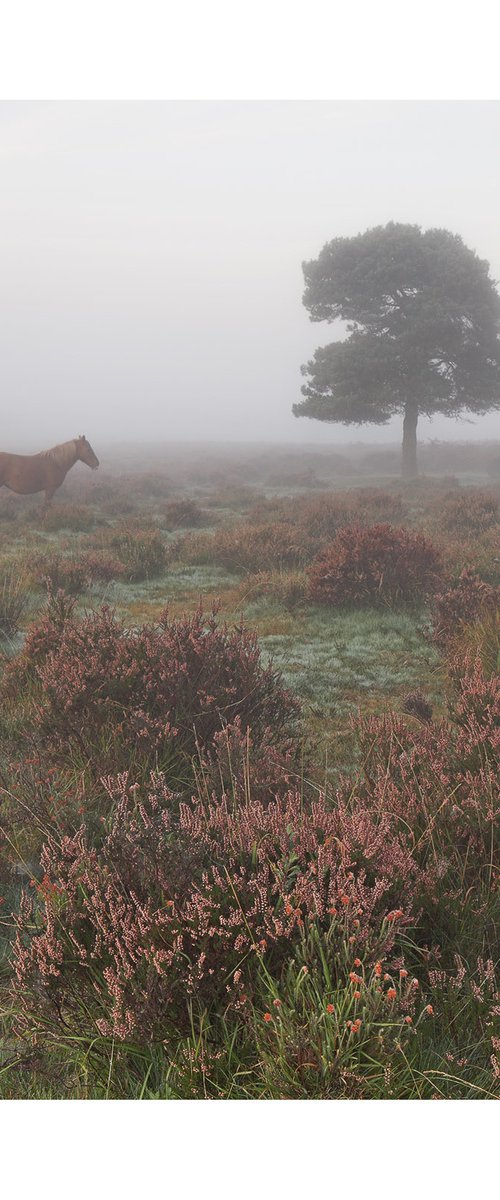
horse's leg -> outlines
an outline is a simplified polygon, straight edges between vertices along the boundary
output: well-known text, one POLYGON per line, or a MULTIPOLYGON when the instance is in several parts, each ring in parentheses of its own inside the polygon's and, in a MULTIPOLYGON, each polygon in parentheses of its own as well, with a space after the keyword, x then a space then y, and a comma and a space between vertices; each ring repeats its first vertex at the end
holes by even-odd
POLYGON ((42 516, 46 515, 50 506, 54 493, 56 489, 53 487, 51 488, 49 487, 45 489, 45 501, 42 508, 42 516))

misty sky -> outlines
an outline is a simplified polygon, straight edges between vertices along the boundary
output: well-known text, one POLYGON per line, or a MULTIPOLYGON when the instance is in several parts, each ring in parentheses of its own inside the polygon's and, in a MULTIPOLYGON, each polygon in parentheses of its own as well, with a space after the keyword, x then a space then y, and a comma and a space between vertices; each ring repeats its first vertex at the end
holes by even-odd
MULTIPOLYGON (((99 451, 99 441, 197 439, 346 443, 400 439, 401 419, 385 427, 329 425, 293 417, 291 407, 300 397, 300 365, 336 336, 334 325, 311 323, 302 304, 302 260, 316 257, 326 241, 393 220, 448 228, 490 263, 493 279, 500 280, 500 102, 231 101, 99 102, 0 102, 0 248, 2 271, 0 322, 0 371, 2 398, 2 449, 41 448, 84 432, 99 451)), ((500 436, 499 413, 466 424, 437 419, 419 424, 420 437, 488 438, 500 436)))

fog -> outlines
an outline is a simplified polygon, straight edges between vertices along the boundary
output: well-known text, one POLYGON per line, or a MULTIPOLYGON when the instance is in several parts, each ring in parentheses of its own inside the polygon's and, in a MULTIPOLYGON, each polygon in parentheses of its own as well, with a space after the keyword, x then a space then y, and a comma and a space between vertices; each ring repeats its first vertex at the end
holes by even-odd
MULTIPOLYGON (((401 439, 401 420, 382 427, 328 425, 292 416, 291 408, 300 398, 300 365, 336 336, 332 325, 311 323, 302 304, 302 260, 315 258, 326 241, 393 220, 449 228, 491 264, 492 277, 500 280, 500 102, 332 102, 275 101, 83 102, 5 102, 0 105, 0 248, 2 268, 0 311, 0 364, 2 399, 2 449, 41 448, 84 432, 99 452, 99 441, 273 441, 341 445, 358 439, 378 443, 401 439)), ((500 436, 499 413, 461 423, 440 418, 419 422, 419 438, 483 439, 500 436)))

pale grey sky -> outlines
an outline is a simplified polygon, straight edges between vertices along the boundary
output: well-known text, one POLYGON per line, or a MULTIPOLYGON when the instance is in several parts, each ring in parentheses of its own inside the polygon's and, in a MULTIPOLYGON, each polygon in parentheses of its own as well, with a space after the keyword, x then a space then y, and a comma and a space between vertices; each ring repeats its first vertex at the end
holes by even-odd
MULTIPOLYGON (((316 257, 326 241, 393 220, 448 228, 490 262, 493 278, 500 280, 500 101, 207 101, 121 102, 1 102, 0 106, 0 251, 2 266, 0 310, 0 375, 2 399, 2 450, 30 443, 34 450, 84 432, 98 449, 100 439, 282 440, 296 443, 400 440, 400 420, 382 428, 329 425, 293 417, 291 407, 300 397, 300 365, 336 336, 332 325, 311 323, 302 304, 302 260, 316 257)), ((420 437, 500 438, 499 413, 466 424, 439 420, 420 423, 420 437)))

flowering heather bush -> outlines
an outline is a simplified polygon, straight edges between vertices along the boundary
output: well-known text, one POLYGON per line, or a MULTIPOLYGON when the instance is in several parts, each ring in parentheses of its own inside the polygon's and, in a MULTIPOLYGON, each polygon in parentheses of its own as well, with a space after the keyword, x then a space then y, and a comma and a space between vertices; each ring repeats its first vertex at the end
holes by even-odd
POLYGON ((137 630, 127 630, 106 605, 78 622, 67 600, 59 593, 39 625, 31 628, 22 654, 8 665, 7 684, 13 687, 26 672, 37 682, 33 726, 43 749, 63 757, 75 746, 99 774, 127 767, 131 753, 153 766, 159 754, 191 754, 211 740, 222 726, 240 717, 244 730, 249 725, 257 738, 271 725, 276 739, 298 714, 298 702, 282 688, 280 675, 272 666, 262 667, 256 637, 242 628, 218 624, 215 612, 170 621, 166 611, 157 625, 146 625, 137 630))
POLYGON ((341 606, 420 600, 436 589, 440 575, 440 557, 434 545, 422 534, 394 528, 387 524, 379 524, 369 527, 349 526, 339 531, 331 545, 319 555, 308 571, 310 598, 316 602, 341 606))
POLYGON ((390 907, 391 868, 412 876, 407 854, 370 830, 365 847, 377 879, 369 884, 364 870, 349 870, 352 838, 357 846, 361 830, 335 814, 320 795, 310 811, 306 811, 299 793, 289 792, 266 804, 253 799, 235 806, 228 796, 181 805, 179 817, 175 817, 175 798, 160 777, 153 778, 148 796, 129 786, 125 775, 106 784, 112 808, 109 830, 99 850, 90 847, 83 827, 74 838, 50 839, 42 852, 42 879, 33 897, 23 899, 13 954, 21 1025, 38 1027, 39 1033, 77 1029, 85 1038, 100 1034, 141 1045, 164 1040, 169 1030, 189 1027, 188 998, 195 996, 199 1003, 230 1003, 226 982, 239 968, 252 989, 263 958, 276 970, 302 938, 309 923, 333 932, 333 942, 343 946, 349 935, 352 945, 375 958, 387 957, 408 914, 390 907))
POLYGON ((445 592, 437 594, 434 598, 433 609, 433 639, 440 647, 447 648, 463 633, 464 627, 495 613, 500 608, 500 586, 495 587, 483 581, 471 569, 464 569, 461 574, 459 580, 445 592))
POLYGON ((78 594, 98 581, 107 582, 122 577, 125 573, 125 568, 122 562, 105 553, 91 552, 67 556, 53 552, 35 556, 31 561, 30 572, 38 584, 48 584, 53 592, 63 590, 72 595, 78 594))
POLYGON ((452 533, 466 535, 478 535, 499 524, 499 503, 497 495, 492 491, 468 487, 464 489, 455 489, 433 501, 427 511, 434 523, 440 528, 452 533))
MULTIPOLYGON (((291 748, 264 729, 254 742, 238 720, 200 748, 196 793, 190 802, 170 790, 163 775, 152 774, 149 787, 129 784, 127 774, 103 781, 109 814, 99 837, 84 825, 73 837, 49 838, 41 857, 41 878, 22 900, 13 955, 18 1033, 35 1032, 38 1040, 112 1038, 144 1050, 153 1043, 172 1046, 191 1029, 190 1001, 222 1021, 230 1011, 244 1028, 259 1020, 259 1063, 265 1058, 267 1087, 278 1047, 279 1094, 318 1095, 318 1087, 342 1087, 327 1072, 307 1087, 303 1071, 324 1048, 327 1061, 335 1049, 347 1069, 353 1045, 378 1063, 394 1044, 450 1005, 449 990, 471 991, 479 1006, 488 1004, 479 1032, 489 1041, 488 1023, 498 1001, 487 962, 480 978, 466 982, 463 968, 451 972, 427 946, 473 905, 476 922, 482 920, 484 942, 496 935, 485 923, 480 888, 491 874, 494 822, 498 809, 497 755, 500 707, 499 681, 485 681, 476 664, 457 680, 452 722, 414 727, 395 715, 356 721, 363 767, 331 797, 298 782, 291 748), (429 964, 427 999, 405 967, 402 950, 409 925, 429 964)), ((411 1079, 397 1073, 387 1094, 411 1095, 411 1079)), ((447 1029, 454 1030, 458 1013, 452 1010, 447 1029)))
POLYGON ((500 744, 500 677, 486 679, 478 661, 473 664, 457 664, 454 679, 454 694, 450 699, 450 720, 413 728, 393 713, 383 717, 357 719, 356 730, 364 769, 345 790, 353 807, 373 814, 385 812, 402 823, 402 830, 411 830, 410 840, 419 869, 435 871, 435 886, 427 890, 426 905, 433 896, 435 903, 444 902, 445 894, 458 893, 466 881, 476 890, 481 882, 491 878, 493 847, 497 846, 500 796, 496 766, 500 744))

